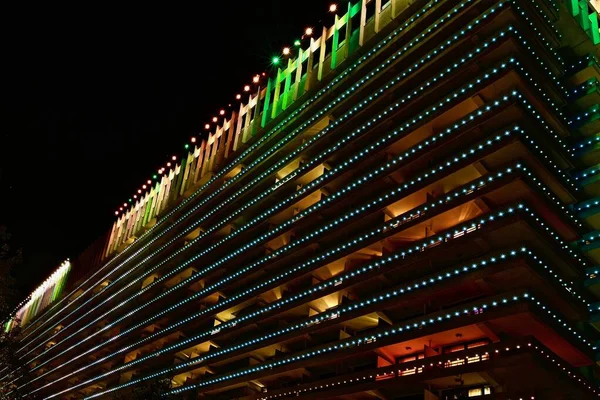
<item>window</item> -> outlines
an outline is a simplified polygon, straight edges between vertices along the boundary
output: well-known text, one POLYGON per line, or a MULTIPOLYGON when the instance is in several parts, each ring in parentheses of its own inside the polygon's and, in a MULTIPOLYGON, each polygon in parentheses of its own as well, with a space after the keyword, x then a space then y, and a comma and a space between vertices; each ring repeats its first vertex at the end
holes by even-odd
POLYGON ((368 22, 370 19, 374 17, 376 9, 376 2, 375 0, 371 0, 366 6, 366 21, 368 22))
POLYGON ((345 42, 346 36, 347 25, 345 25, 339 30, 338 31, 338 48, 343 45, 344 40, 345 42))

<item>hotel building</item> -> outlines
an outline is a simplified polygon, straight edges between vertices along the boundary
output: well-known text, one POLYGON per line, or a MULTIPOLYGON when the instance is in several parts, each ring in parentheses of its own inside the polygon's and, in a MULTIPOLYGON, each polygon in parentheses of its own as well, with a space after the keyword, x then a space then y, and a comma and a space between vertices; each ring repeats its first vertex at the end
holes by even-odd
POLYGON ((93 399, 132 398, 133 390, 159 380, 170 382, 166 395, 173 399, 365 399, 590 399, 600 397, 600 117, 600 38, 597 2, 570 0, 355 0, 331 10, 329 26, 311 28, 273 61, 272 73, 260 74, 237 95, 234 107, 223 110, 197 139, 193 138, 117 210, 113 228, 83 253, 68 260, 14 312, 24 328, 16 356, 25 364, 13 382, 14 392, 46 399, 93 399))

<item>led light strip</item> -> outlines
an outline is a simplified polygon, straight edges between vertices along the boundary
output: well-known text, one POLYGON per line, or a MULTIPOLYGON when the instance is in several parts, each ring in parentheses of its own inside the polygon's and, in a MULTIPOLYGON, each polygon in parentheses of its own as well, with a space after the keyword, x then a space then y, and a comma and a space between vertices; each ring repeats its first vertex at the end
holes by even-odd
MULTIPOLYGON (((456 368, 451 363, 450 353, 438 356, 428 357, 424 359, 376 369, 379 373, 374 371, 370 372, 366 372, 361 377, 354 373, 350 379, 347 375, 336 376, 337 382, 332 382, 329 380, 314 383, 314 386, 294 389, 278 389, 281 390, 290 390, 286 392, 277 393, 258 398, 258 400, 265 400, 277 398, 283 398, 291 396, 295 397, 299 397, 309 393, 331 389, 340 386, 344 386, 355 383, 355 384, 372 382, 381 376, 384 379, 393 378, 401 378, 404 376, 414 376, 414 374, 401 375, 400 372, 405 371, 412 366, 421 364, 421 367, 412 367, 415 369, 421 368, 425 372, 429 367, 440 368, 456 368), (438 361, 440 358, 447 361, 438 361), (396 376, 396 370, 400 373, 396 376)), ((537 341, 528 340, 526 345, 522 345, 524 349, 533 349, 550 361, 569 377, 576 380, 584 387, 600 397, 600 393, 591 385, 588 379, 577 373, 572 373, 569 365, 565 363, 566 367, 561 363, 562 359, 558 358, 555 354, 542 345, 532 343, 537 341)), ((502 352, 511 353, 521 350, 521 345, 512 343, 508 346, 504 342, 488 345, 482 348, 464 350, 466 354, 475 352, 478 359, 474 362, 485 362, 490 360, 502 352), (479 356, 476 352, 482 352, 486 349, 495 349, 491 357, 489 351, 484 353, 479 356)), ((454 356, 465 355, 461 360, 468 361, 455 366, 460 366, 471 364, 469 356, 461 352, 454 356)), ((297 386, 308 386, 306 384, 297 386)), ((530 399, 535 399, 532 395, 530 399)))
MULTIPOLYGON (((592 137, 587 139, 574 146, 575 151, 579 151, 580 152, 587 147, 590 146, 598 144, 599 141, 600 143, 600 136, 594 136, 592 137)), ((586 177, 585 172, 584 170, 584 173, 576 177, 575 179, 581 179, 586 177)))
POLYGON ((571 125, 575 124, 579 126, 588 122, 587 119, 592 116, 596 113, 600 111, 600 107, 596 106, 594 107, 593 107, 587 111, 580 114, 576 116, 567 123, 571 125))
POLYGON ((573 97, 580 97, 584 95, 589 94, 589 89, 593 87, 598 86, 600 87, 600 82, 596 77, 592 77, 594 78, 591 78, 579 85, 569 91, 569 95, 573 97), (582 93, 579 92, 584 92, 582 93))
POLYGON ((579 61, 575 62, 576 63, 571 63, 568 68, 568 72, 572 73, 574 72, 578 72, 587 67, 596 64, 597 66, 598 62, 597 60, 594 56, 592 52, 580 58, 579 61))
MULTIPOLYGON (((401 106, 404 102, 409 100, 415 97, 422 91, 428 88, 432 82, 433 84, 437 79, 434 79, 430 81, 423 85, 419 88, 411 95, 406 96, 403 100, 388 108, 388 109, 372 119, 372 123, 376 123, 380 119, 384 117, 388 113, 401 106)), ((343 141, 338 142, 338 146, 331 147, 326 151, 322 157, 323 158, 330 153, 331 153, 348 141, 354 136, 358 135, 362 130, 367 130, 370 126, 371 122, 368 122, 354 132, 343 141)), ((163 265, 173 257, 179 254, 179 253, 184 250, 180 250, 166 260, 165 260, 157 266, 151 269, 138 279, 140 280, 144 278, 152 273, 159 267, 163 265)), ((182 268, 177 268, 179 269, 172 270, 170 274, 164 277, 159 281, 155 282, 143 289, 141 293, 149 289, 163 280, 173 275, 178 272, 182 268)), ((104 304, 113 298, 135 282, 132 282, 126 287, 103 302, 98 307, 104 304)), ((197 240, 203 238, 210 233, 216 230, 221 228, 221 226, 218 226, 211 230, 203 233, 197 240)), ((505 32, 501 32, 498 36, 489 41, 491 43, 495 42, 499 38, 505 35, 505 32)), ((284 162, 274 168, 274 172, 275 171, 290 161, 286 159, 284 162)), ((305 165, 303 171, 308 171, 313 164, 305 165)), ((419 62, 413 67, 409 68, 409 71, 411 71, 418 68, 419 62)), ((474 53, 478 53, 484 50, 485 47, 481 47, 474 53)), ((423 59, 420 63, 424 63, 424 59, 425 60, 429 58, 429 56, 423 59)), ((297 155, 293 153, 290 159, 292 159, 297 155)), ((393 83, 391 83, 387 86, 390 87, 394 83, 396 83, 394 79, 393 83)), ((68 326, 60 331, 64 333, 68 326)), ((294 175, 301 175, 297 170, 294 175)), ((35 348, 24 355, 22 357, 32 352, 35 348)), ((83 316, 76 320, 74 323, 83 318, 83 316)), ((445 75, 444 71, 440 76, 441 77, 445 75)), ((238 216, 235 213, 231 218, 238 216)), ((475 54, 471 53, 470 55, 472 58, 475 54)), ((240 233, 242 230, 238 230, 236 234, 240 233)), ((381 90, 377 94, 381 95, 382 91, 381 90)), ((464 59, 460 62, 466 62, 466 59, 464 59)), ((248 204, 246 208, 252 205, 253 204, 248 204)), ((508 62, 515 62, 513 59, 508 62)), ((267 195, 269 193, 265 193, 263 197, 267 195)), ((195 241, 189 244, 191 245, 195 243, 195 241)), ((513 30, 510 27, 508 31, 513 30)), ((323 132, 322 135, 323 135, 328 132, 323 132)), ((435 49, 435 53, 439 52, 435 49)), ((227 224, 227 220, 223 222, 227 224)), ((456 64, 455 68, 459 66, 456 64)), ((260 199, 254 200, 256 201, 261 200, 260 199)), ((61 332, 57 332, 56 335, 61 332)), ((404 75, 408 73, 402 74, 404 75)), ((301 193, 305 193, 305 191, 301 193)), ((49 338, 52 339, 53 337, 49 338)))
MULTIPOLYGON (((264 283, 251 290, 249 289, 242 293, 228 299, 223 302, 220 302, 218 306, 220 308, 224 307, 225 305, 238 299, 242 296, 244 296, 261 287, 271 283, 276 282, 290 274, 290 272, 286 272, 281 276, 276 278, 272 278, 269 282, 264 283)), ((395 191, 393 191, 380 198, 373 202, 375 204, 369 204, 365 207, 361 207, 361 210, 363 210, 371 208, 375 205, 379 205, 383 198, 387 198, 396 194, 395 191)), ((212 309, 217 307, 211 307, 210 309, 206 309, 198 313, 194 316, 189 317, 174 326, 176 326, 188 322, 196 317, 207 313, 212 311, 212 309)), ((324 230, 322 228, 312 234, 311 234, 306 237, 294 242, 294 243, 298 244, 303 242, 312 236, 314 236, 316 232, 320 232, 324 230)), ((341 218, 337 221, 332 222, 328 227, 333 227, 338 224, 342 221, 350 218, 346 215, 341 218)), ((369 234, 365 235, 364 239, 360 238, 358 242, 368 238, 379 232, 378 230, 369 234)), ((133 330, 148 323, 148 320, 143 322, 129 329, 133 330)), ((548 190, 544 190, 545 193, 551 196, 560 207, 560 202, 553 196, 551 194, 548 190)), ((412 184, 416 184, 422 181, 422 176, 413 180, 412 184)), ((334 251, 330 254, 334 254, 342 249, 346 248, 348 246, 344 246, 339 248, 334 251)), ((184 304, 187 301, 183 301, 177 304, 172 307, 177 307, 184 304)), ((199 339, 196 337, 193 338, 183 343, 189 343, 194 340, 199 339)), ((562 241, 562 247, 568 249, 568 246, 562 241)), ((308 266, 315 262, 314 260, 310 262, 306 262, 307 266, 308 266)), ((207 287, 201 292, 208 292, 209 288, 207 287)), ((553 235, 554 239, 560 240, 557 235, 553 235)), ((121 336, 130 332, 126 331, 121 333, 121 336)), ((396 223, 398 223, 395 221, 390 222, 390 226, 396 223)), ((492 145, 494 143, 488 140, 488 145, 492 145)), ((498 135, 497 140, 499 140, 503 137, 498 135)), ((394 165, 395 160, 393 160, 389 162, 394 165)), ((159 354, 153 354, 147 357, 155 356, 159 354)), ((124 351, 128 350, 132 347, 127 347, 124 351)), ((413 152, 410 150, 406 153, 409 154, 413 152)), ((580 295, 579 299, 585 302, 580 295)), ((511 131, 507 131, 506 134, 510 134, 511 131)), ((288 249, 282 248, 282 252, 288 249)), ((96 350, 95 348, 90 350, 90 352, 96 350)), ((270 255, 267 260, 272 259, 270 255)), ((217 287, 218 283, 212 285, 217 287)), ((538 186, 542 186, 541 183, 538 183, 538 186)), ((320 257, 315 260, 317 261, 321 259, 320 257)), ((543 226, 543 222, 538 222, 543 226)), ((549 232, 549 227, 545 229, 549 232)), ((358 243, 355 239, 353 243, 358 243)), ((158 317, 163 313, 158 313, 158 317)), ((143 358, 139 360, 145 360, 147 358, 143 358)), ((409 184, 405 184, 405 188, 407 185, 411 186, 409 184)), ((474 153, 471 151, 466 153, 474 153)), ((455 159, 455 163, 459 160, 455 159)), ((428 176, 427 172, 424 176, 428 176)), ((325 226, 325 230, 329 229, 325 226)), ((277 252, 274 253, 273 256, 275 256, 277 252)), ((164 334, 164 330, 160 332, 164 334)), ((437 140, 432 140, 433 143, 437 140)), ((570 250, 571 254, 574 253, 570 250)), ((306 268, 304 265, 301 267, 306 268)), ((354 215, 354 212, 350 213, 354 215)), ((260 261, 256 262, 260 264, 260 261)), ((287 245, 291 247, 291 245, 287 245)), ((244 271, 242 270, 240 273, 244 271)), ((138 344, 134 344, 134 346, 138 344)), ((214 290, 213 288, 210 289, 214 290)), ((127 365, 130 366, 131 364, 127 365)))
MULTIPOLYGON (((554 19, 551 19, 543 9, 539 5, 535 0, 529 3, 533 4, 535 9, 537 10, 539 15, 544 19, 549 28, 551 28, 560 40, 562 37, 562 33, 556 29, 556 22, 558 18, 557 16, 554 16, 554 19)), ((565 62, 560 58, 558 54, 554 54, 560 61, 563 66, 565 62)), ((558 7, 556 7, 556 11, 558 11, 558 7)))
POLYGON ((577 240, 576 243, 581 246, 588 244, 588 242, 591 242, 600 239, 600 232, 590 232, 580 239, 577 240))
POLYGON ((589 209, 592 208, 600 206, 600 198, 596 198, 598 199, 592 199, 584 202, 577 206, 576 210, 579 211, 584 211, 589 209))
MULTIPOLYGON (((512 4, 514 4, 522 16, 524 16, 530 27, 534 32, 540 39, 543 46, 545 46, 554 57, 561 65, 565 65, 563 61, 556 51, 553 49, 551 45, 544 36, 535 26, 532 22, 526 15, 525 11, 519 5, 518 1, 516 1, 512 4)), ((552 73, 549 68, 545 65, 545 61, 543 61, 543 69, 547 72, 550 79, 565 93, 567 92, 559 77, 552 73)))
MULTIPOLYGON (((436 5, 438 0, 432 0, 424 7, 413 15, 401 26, 395 30, 378 44, 345 70, 338 75, 328 84, 320 90, 311 98, 301 105, 286 118, 265 134, 239 156, 224 167, 222 171, 218 173, 187 198, 184 199, 154 225, 141 235, 138 241, 150 235, 175 213, 193 199, 210 185, 227 174, 240 163, 247 156, 275 134, 308 107, 332 89, 355 69, 365 62, 421 17, 436 5)), ((97 282, 94 286, 105 280, 109 275, 117 271, 128 261, 132 259, 202 206, 205 202, 194 207, 173 223, 170 227, 153 237, 151 241, 137 251, 97 282)), ((347 95, 356 90, 385 67, 378 67, 375 72, 365 76, 324 108, 327 111, 343 101, 347 95)), ((74 294, 98 274, 126 253, 132 247, 129 247, 109 261, 100 269, 71 292, 65 299, 74 294)), ((249 172, 252 168, 247 168, 225 183, 216 191, 220 192, 242 176, 249 172)), ((298 133, 309 126, 324 114, 322 110, 293 132, 298 133)), ((65 309, 67 307, 61 309, 33 331, 25 336, 23 341, 65 309)), ((270 152, 269 156, 285 144, 282 140, 270 152)), ((386 66, 399 56, 395 55, 384 64, 386 66)), ((258 161, 259 164, 267 155, 263 155, 258 161)), ((62 303, 61 299, 52 310, 62 303)), ((89 292, 93 288, 89 288, 82 295, 89 292)), ((475 0, 465 0, 465 4, 475 0)))

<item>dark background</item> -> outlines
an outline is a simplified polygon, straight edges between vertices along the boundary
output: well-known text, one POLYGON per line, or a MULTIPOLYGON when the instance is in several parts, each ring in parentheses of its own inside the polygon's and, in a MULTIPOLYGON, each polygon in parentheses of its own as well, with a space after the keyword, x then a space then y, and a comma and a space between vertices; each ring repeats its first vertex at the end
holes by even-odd
POLYGON ((146 4, 126 10, 119 4, 96 3, 96 9, 64 8, 41 9, 3 10, 2 71, 3 122, 0 132, 0 221, 13 233, 14 245, 23 248, 23 263, 14 273, 23 298, 67 257, 74 257, 112 226, 115 210, 173 154, 182 155, 183 145, 191 137, 204 131, 203 126, 221 108, 236 102, 234 98, 256 73, 271 70, 270 59, 301 36, 306 26, 314 26, 318 32, 323 25, 331 25, 334 16, 327 12, 331 1, 313 0, 235 0, 213 1, 200 0, 192 7, 174 6, 151 8, 146 4))

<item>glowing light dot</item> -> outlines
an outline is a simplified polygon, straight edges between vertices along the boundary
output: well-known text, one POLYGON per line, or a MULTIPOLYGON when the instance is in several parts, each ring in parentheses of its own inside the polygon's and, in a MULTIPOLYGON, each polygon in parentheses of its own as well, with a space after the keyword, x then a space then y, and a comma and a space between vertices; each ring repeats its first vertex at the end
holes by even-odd
POLYGON ((283 54, 285 55, 289 55, 290 53, 290 49, 289 47, 285 47, 284 49, 283 47, 283 54))
POLYGON ((337 4, 331 4, 329 7, 329 11, 334 13, 335 12, 336 12, 338 8, 337 4))
POLYGON ((260 75, 257 75, 253 77, 253 81, 254 83, 258 83, 260 79, 260 75))
POLYGON ((217 117, 213 117, 212 121, 216 123, 218 120, 218 118, 217 117))
POLYGON ((294 43, 294 45, 298 47, 301 46, 301 42, 300 40, 296 40, 294 43))
POLYGON ((224 114, 225 116, 225 110, 223 109, 221 110, 220 110, 219 114, 223 116, 224 114))
POLYGON ((210 124, 205 124, 205 129, 208 129, 206 130, 210 129, 210 124))
POLYGON ((235 98, 238 100, 240 100, 242 96, 240 95, 242 94, 237 94, 235 98))
POLYGON ((171 163, 169 162, 165 165, 167 165, 167 167, 171 167, 171 163))
POLYGON ((119 213, 119 211, 115 211, 115 215, 118 215, 119 213))
POLYGON ((148 180, 147 183, 148 184, 150 185, 152 182, 151 180, 148 180))
POLYGON ((172 160, 174 161, 178 158, 176 156, 172 156, 172 160))
POLYGON ((138 194, 141 194, 142 192, 142 190, 138 189, 138 194))
POLYGON ((311 36, 313 33, 313 29, 312 27, 308 27, 307 29, 306 27, 305 33, 307 36, 311 36))
POLYGON ((251 91, 250 90, 250 86, 249 85, 245 85, 244 87, 244 91, 247 92, 251 91))
POLYGON ((148 187, 144 184, 142 187, 142 189, 146 189, 148 187))
POLYGON ((194 137, 191 138, 191 143, 196 143, 196 138, 194 137))
POLYGON ((279 57, 273 57, 272 59, 272 63, 273 65, 277 65, 279 62, 279 57))

